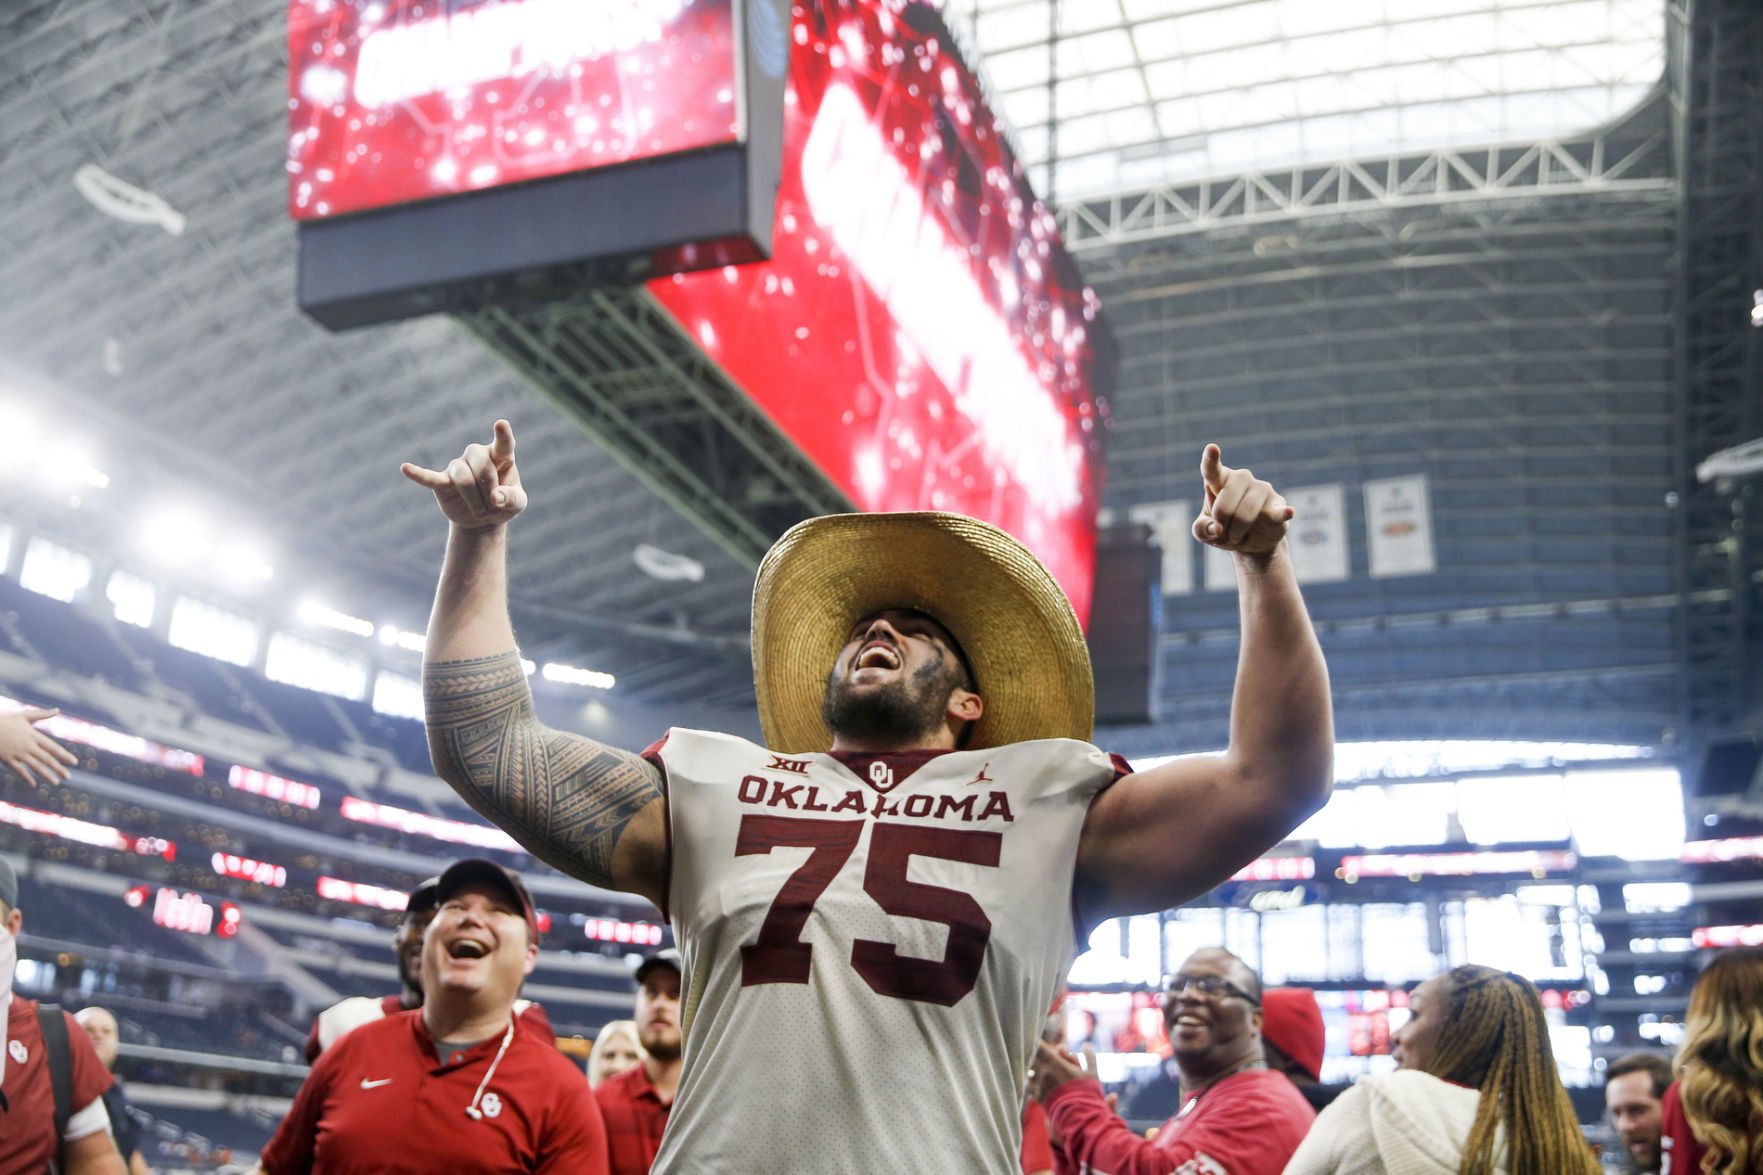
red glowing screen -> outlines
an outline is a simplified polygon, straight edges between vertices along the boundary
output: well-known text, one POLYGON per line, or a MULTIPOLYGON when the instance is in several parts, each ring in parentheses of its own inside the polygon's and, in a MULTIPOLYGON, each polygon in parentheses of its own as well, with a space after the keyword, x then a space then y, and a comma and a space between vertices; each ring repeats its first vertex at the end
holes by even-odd
POLYGON ((289 212, 297 220, 315 219, 488 188, 737 141, 742 135, 731 0, 289 0, 289 212))
POLYGON ((906 0, 824 0, 794 7, 782 177, 771 261, 656 279, 649 290, 720 365, 862 510, 949 509, 989 520, 1017 536, 1046 563, 1086 621, 1093 583, 1096 511, 1101 488, 1099 384, 1109 348, 1094 294, 1084 286, 1055 229, 934 8, 906 0))

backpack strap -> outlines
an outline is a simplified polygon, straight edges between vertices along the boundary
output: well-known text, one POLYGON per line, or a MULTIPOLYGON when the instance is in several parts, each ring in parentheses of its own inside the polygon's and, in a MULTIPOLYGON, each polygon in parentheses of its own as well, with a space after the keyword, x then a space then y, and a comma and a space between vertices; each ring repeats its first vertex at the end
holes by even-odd
POLYGON ((46 1052, 46 1060, 54 1097, 54 1123, 57 1150, 73 1111, 73 1099, 70 1042, 65 1014, 59 1004, 40 1004, 37 1014, 46 1052))

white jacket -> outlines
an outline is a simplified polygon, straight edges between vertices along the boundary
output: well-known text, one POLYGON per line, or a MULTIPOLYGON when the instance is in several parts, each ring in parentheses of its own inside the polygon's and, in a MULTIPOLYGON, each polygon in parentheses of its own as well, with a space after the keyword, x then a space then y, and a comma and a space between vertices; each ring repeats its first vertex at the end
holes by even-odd
MULTIPOLYGON (((1419 1071, 1399 1070, 1392 1073, 1364 1077, 1320 1113, 1307 1136, 1287 1166, 1283 1175, 1457 1175, 1479 1103, 1479 1091, 1455 1085, 1419 1071)), ((1504 1137, 1496 1140, 1496 1171, 1507 1171, 1504 1137)))

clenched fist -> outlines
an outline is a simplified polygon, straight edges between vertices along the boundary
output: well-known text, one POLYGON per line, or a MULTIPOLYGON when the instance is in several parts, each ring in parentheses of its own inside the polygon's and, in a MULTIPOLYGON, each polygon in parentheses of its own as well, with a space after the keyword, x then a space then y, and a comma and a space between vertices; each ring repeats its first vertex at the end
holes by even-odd
POLYGON ((456 527, 480 531, 504 525, 524 510, 528 501, 514 461, 515 439, 507 420, 495 421, 493 442, 488 446, 472 443, 442 471, 436 471, 408 462, 400 466, 404 476, 432 491, 444 516, 456 527))

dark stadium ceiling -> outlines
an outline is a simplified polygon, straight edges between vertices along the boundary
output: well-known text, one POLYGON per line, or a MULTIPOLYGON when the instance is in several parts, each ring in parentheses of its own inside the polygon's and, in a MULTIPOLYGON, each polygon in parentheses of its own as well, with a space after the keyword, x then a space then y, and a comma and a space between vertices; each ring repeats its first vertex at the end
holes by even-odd
MULTIPOLYGON (((1667 743, 1682 684, 1673 647, 1673 443, 1668 282, 1674 199, 1661 79, 1664 8, 1653 2, 1414 4, 1443 25, 1319 17, 1353 5, 1090 0, 1061 4, 1056 183, 1063 225, 1121 346, 1107 501, 1112 510, 1193 497, 1198 451, 1207 440, 1286 487, 1342 484, 1353 544, 1350 578, 1310 590, 1332 660, 1343 737, 1514 737, 1667 743), (1364 482, 1415 473, 1430 478, 1437 572, 1371 579, 1365 549, 1364 482), (1213 66, 1224 52, 1254 87, 1236 94, 1213 66)), ((279 591, 319 590, 373 617, 420 629, 445 531, 430 502, 396 473, 400 460, 441 463, 503 415, 514 421, 533 504, 514 545, 516 613, 529 654, 606 668, 644 706, 749 707, 745 633, 750 571, 693 528, 446 318, 330 336, 294 309, 294 231, 285 214, 285 8, 259 0, 9 0, 0 14, 0 396, 91 431, 119 465, 143 471, 94 508, 123 515, 157 489, 183 488, 276 536, 279 591), (74 172, 94 163, 187 216, 182 235, 105 217, 74 190, 74 172), (631 552, 641 542, 702 562, 701 583, 663 583, 639 571, 631 552)), ((1109 733, 1128 754, 1221 744, 1235 647, 1233 596, 1196 589, 1168 599, 1160 727, 1109 733)), ((1046 181, 1046 3, 951 0, 951 18, 980 49, 1026 153, 1046 181)))

